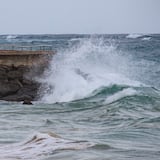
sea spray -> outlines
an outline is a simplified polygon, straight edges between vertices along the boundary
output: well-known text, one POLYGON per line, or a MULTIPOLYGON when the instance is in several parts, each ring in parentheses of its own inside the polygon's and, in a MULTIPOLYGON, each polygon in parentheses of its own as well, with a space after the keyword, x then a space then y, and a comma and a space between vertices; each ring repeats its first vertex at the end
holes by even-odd
POLYGON ((103 86, 109 86, 113 84, 126 85, 139 85, 140 83, 129 79, 129 78, 126 76, 130 74, 129 69, 130 62, 128 57, 125 57, 121 51, 118 51, 115 45, 110 44, 110 45, 104 43, 103 39, 99 38, 92 38, 88 39, 82 40, 79 43, 64 51, 60 51, 54 56, 50 66, 50 70, 47 71, 44 79, 40 80, 47 84, 48 89, 41 93, 44 94, 42 100, 48 103, 62 102, 66 102, 84 98, 88 96, 95 90, 103 86))

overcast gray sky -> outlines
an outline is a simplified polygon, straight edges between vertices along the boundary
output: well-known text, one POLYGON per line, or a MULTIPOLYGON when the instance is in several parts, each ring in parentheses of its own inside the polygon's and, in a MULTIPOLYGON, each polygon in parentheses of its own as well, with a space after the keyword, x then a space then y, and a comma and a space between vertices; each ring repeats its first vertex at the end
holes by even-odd
POLYGON ((160 0, 0 0, 0 34, 52 34, 75 33, 84 33, 88 34, 95 33, 160 33, 160 0))

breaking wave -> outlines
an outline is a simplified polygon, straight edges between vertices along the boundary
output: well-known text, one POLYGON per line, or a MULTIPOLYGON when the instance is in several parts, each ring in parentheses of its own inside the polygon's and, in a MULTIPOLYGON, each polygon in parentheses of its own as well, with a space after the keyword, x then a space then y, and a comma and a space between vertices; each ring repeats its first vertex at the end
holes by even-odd
POLYGON ((46 88, 41 88, 41 94, 43 94, 42 100, 48 103, 63 102, 67 102, 84 98, 90 96, 93 92, 99 88, 104 87, 109 87, 115 84, 117 85, 138 86, 142 84, 137 81, 131 79, 133 73, 131 71, 131 66, 132 62, 131 62, 130 58, 120 51, 117 50, 116 45, 111 44, 109 45, 104 43, 103 39, 91 39, 93 38, 85 40, 81 40, 78 45, 76 45, 64 51, 60 51, 54 56, 52 61, 50 65, 50 69, 46 72, 44 77, 48 77, 40 80, 40 81, 48 85, 46 88))
POLYGON ((127 38, 131 38, 134 39, 144 36, 143 34, 129 34, 125 37, 127 38))
POLYGON ((151 37, 146 37, 142 38, 142 40, 147 41, 151 40, 151 37))
POLYGON ((16 35, 7 35, 6 38, 8 40, 16 39, 18 36, 16 35))
POLYGON ((78 141, 61 138, 60 136, 55 134, 55 133, 50 132, 48 133, 37 133, 35 134, 25 141, 20 143, 0 147, 0 159, 6 159, 8 160, 13 159, 11 160, 18 159, 37 159, 42 158, 42 157, 47 155, 52 154, 57 151, 64 150, 78 150, 85 149, 91 147, 92 147, 96 144, 90 142, 84 141, 78 141))
POLYGON ((105 103, 108 104, 114 102, 123 98, 126 97, 132 96, 137 94, 136 90, 130 88, 126 88, 128 89, 125 89, 114 94, 106 98, 105 103))

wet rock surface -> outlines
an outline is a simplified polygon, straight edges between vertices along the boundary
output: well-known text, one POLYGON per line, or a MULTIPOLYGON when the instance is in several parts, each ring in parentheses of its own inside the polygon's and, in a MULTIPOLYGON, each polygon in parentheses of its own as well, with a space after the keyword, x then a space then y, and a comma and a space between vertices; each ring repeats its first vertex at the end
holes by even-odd
POLYGON ((29 68, 25 66, 16 66, 18 67, 10 66, 0 65, 0 100, 13 101, 22 101, 29 102, 37 99, 38 97, 38 91, 41 84, 33 79, 33 77, 35 78, 38 75, 43 74, 41 73, 36 71, 41 71, 41 69, 29 68), (31 75, 35 75, 33 76, 31 75))

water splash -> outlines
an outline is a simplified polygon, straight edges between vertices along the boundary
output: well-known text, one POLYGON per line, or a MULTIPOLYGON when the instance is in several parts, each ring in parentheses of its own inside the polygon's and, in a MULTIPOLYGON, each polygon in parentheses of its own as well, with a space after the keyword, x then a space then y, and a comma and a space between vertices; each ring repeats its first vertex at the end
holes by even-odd
POLYGON ((119 51, 117 50, 115 45, 111 44, 109 45, 104 43, 103 39, 90 38, 92 39, 81 40, 77 45, 63 51, 59 51, 54 57, 51 63, 50 70, 46 72, 45 79, 40 81, 47 83, 49 87, 48 90, 43 97, 42 100, 48 103, 61 102, 66 102, 74 100, 81 99, 87 96, 97 89, 104 86, 109 86, 115 84, 121 85, 136 86, 141 84, 126 77, 131 74, 129 70, 130 60, 119 51))

